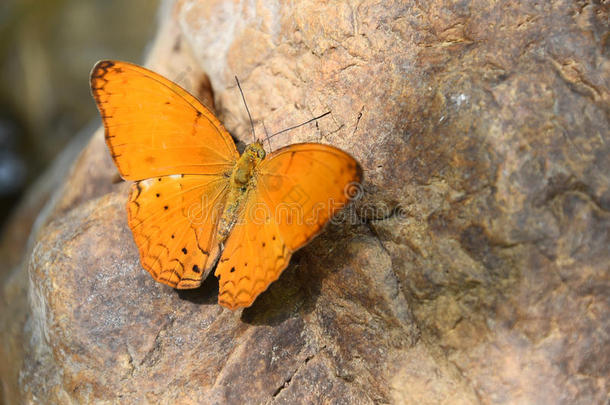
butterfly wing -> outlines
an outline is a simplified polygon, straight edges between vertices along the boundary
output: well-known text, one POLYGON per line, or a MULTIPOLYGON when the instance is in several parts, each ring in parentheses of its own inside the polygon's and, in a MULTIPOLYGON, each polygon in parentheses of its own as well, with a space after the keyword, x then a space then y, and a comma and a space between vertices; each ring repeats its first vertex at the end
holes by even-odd
POLYGON ((91 72, 91 89, 104 123, 106 142, 122 177, 128 180, 139 180, 175 174, 219 174, 230 170, 239 156, 231 137, 214 115, 193 96, 176 84, 149 70, 126 62, 110 61, 99 61, 91 72))
POLYGON ((133 184, 127 206, 128 212, 128 222, 140 251, 140 263, 156 280, 176 288, 193 288, 198 287, 214 265, 219 255, 219 246, 216 229, 227 197, 228 183, 216 176, 204 175, 173 175, 144 180, 133 184))
POLYGON ((289 262, 292 253, 307 243, 319 233, 332 216, 350 201, 350 187, 362 180, 362 170, 354 158, 339 149, 327 145, 306 143, 291 145, 278 150, 261 163, 255 176, 255 187, 249 190, 245 204, 236 223, 229 236, 215 273, 220 278, 219 304, 232 309, 250 306, 256 297, 278 278, 289 262))
POLYGON ((227 198, 228 177, 238 157, 234 142, 218 120, 193 96, 176 84, 149 70, 126 62, 102 61, 96 64, 91 73, 91 88, 105 126, 105 138, 115 163, 123 178, 136 181, 131 190, 128 205, 128 222, 139 249, 141 264, 156 280, 177 288, 193 288, 198 286, 213 266, 219 254, 219 244, 216 238, 217 224, 227 198))

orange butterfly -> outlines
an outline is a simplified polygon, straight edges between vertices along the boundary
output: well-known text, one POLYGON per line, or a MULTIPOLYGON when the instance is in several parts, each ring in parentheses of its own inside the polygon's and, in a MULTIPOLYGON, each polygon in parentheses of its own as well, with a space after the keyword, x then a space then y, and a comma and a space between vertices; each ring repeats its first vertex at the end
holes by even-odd
POLYGON ((275 151, 267 157, 261 142, 257 141, 247 146, 241 157, 230 135, 214 115, 195 98, 175 83, 147 69, 126 62, 102 61, 96 64, 91 73, 91 89, 104 123, 106 141, 118 170, 125 180, 134 180, 127 205, 128 222, 139 250, 141 264, 158 281, 180 289, 196 288, 216 265, 215 275, 219 278, 219 304, 231 309, 250 306, 256 297, 278 278, 289 262, 291 255, 318 234, 333 215, 350 201, 349 187, 362 180, 362 169, 352 156, 334 147, 315 143, 294 144, 275 151))

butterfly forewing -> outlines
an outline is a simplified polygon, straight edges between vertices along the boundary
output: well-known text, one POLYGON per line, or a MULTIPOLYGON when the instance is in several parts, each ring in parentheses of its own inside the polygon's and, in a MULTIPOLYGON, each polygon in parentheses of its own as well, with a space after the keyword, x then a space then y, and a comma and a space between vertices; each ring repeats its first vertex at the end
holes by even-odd
POLYGON ((106 141, 115 162, 123 178, 130 180, 138 180, 175 174, 220 174, 230 171, 239 155, 230 136, 213 114, 194 97, 174 83, 149 70, 126 62, 102 61, 96 64, 91 73, 91 89, 104 122, 106 141))

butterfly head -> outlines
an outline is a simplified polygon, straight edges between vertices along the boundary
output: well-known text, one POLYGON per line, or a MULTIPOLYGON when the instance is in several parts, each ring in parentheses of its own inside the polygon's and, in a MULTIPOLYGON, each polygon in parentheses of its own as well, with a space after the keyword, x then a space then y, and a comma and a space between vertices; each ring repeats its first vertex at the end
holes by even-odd
POLYGON ((247 145, 244 151, 243 155, 248 156, 248 158, 257 163, 257 164, 261 161, 266 157, 266 153, 263 147, 262 142, 257 141, 253 143, 248 145, 247 145))

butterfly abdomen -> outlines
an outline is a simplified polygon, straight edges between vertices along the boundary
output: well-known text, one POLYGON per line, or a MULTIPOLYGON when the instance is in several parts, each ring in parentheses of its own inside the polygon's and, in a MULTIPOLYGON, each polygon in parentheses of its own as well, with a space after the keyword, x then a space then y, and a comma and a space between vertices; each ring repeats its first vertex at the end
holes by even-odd
POLYGON ((217 233, 219 242, 224 242, 228 236, 232 228, 235 223, 237 217, 237 213, 243 199, 242 194, 238 189, 232 188, 229 193, 226 206, 221 217, 218 225, 218 229, 217 233))

